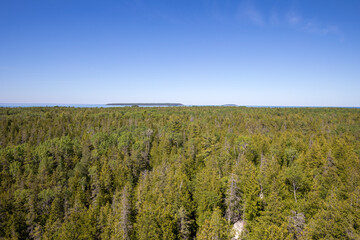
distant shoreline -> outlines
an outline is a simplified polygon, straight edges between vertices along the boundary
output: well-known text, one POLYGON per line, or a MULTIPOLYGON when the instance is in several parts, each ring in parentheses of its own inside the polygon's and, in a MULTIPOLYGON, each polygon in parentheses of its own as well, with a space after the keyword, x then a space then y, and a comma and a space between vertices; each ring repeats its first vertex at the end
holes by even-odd
POLYGON ((119 103, 120 104, 126 104, 124 105, 112 105, 118 103, 100 104, 88 104, 54 103, 0 103, 0 108, 9 108, 44 107, 64 107, 87 108, 100 108, 123 107, 127 107, 136 106, 143 107, 141 106, 148 107, 177 107, 175 106, 184 107, 232 107, 236 108, 240 107, 255 108, 341 108, 346 109, 350 108, 355 109, 360 109, 360 106, 287 106, 253 105, 235 105, 230 104, 218 105, 186 105, 179 103, 119 103), (158 105, 160 104, 166 104, 164 105, 158 105), (129 105, 134 104, 136 105, 129 105), (177 105, 170 105, 175 104, 177 105))
POLYGON ((183 104, 179 103, 109 103, 105 105, 109 105, 126 106, 184 106, 183 104))

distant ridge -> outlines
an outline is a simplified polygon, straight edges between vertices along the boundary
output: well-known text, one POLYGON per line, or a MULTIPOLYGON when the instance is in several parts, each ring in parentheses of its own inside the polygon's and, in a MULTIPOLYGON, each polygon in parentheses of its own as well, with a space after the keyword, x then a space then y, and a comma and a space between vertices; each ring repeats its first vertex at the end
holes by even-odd
POLYGON ((239 105, 233 104, 225 104, 221 106, 233 107, 237 107, 239 105))
POLYGON ((183 106, 183 104, 179 103, 107 103, 109 104, 105 104, 108 105, 125 106, 183 106))

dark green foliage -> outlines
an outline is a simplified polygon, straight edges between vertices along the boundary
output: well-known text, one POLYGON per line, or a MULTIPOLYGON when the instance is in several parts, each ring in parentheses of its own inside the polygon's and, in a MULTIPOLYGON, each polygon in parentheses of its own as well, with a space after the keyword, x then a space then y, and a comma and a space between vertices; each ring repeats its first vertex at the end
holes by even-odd
POLYGON ((244 223, 243 239, 360 239, 360 109, 311 108, 186 107, 150 108, 134 107, 97 109, 55 107, 51 108, 0 108, 0 239, 230 239, 234 233, 230 230, 237 221, 244 223))

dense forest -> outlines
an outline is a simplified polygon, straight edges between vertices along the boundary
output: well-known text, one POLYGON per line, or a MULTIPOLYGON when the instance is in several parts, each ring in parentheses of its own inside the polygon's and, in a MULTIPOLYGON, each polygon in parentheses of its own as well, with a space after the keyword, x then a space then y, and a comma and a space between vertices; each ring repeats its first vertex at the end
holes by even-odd
POLYGON ((244 226, 239 239, 360 239, 360 109, 332 108, 272 108, 216 107, 98 108, 39 107, 35 108, 0 108, 0 239, 220 239, 235 238, 234 223, 244 226))

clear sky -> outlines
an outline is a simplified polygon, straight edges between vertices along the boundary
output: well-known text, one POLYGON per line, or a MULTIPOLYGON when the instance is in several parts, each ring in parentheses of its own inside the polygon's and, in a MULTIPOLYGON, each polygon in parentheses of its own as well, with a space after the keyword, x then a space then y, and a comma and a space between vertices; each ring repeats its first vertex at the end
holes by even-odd
POLYGON ((179 102, 185 104, 216 104, 303 106, 360 106, 360 1, 356 0, 198 0, 7 0, 0 0, 0 103, 96 103, 100 104, 112 102, 179 102))

